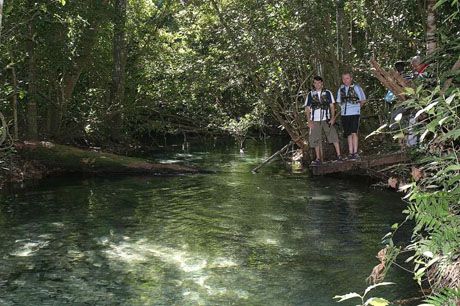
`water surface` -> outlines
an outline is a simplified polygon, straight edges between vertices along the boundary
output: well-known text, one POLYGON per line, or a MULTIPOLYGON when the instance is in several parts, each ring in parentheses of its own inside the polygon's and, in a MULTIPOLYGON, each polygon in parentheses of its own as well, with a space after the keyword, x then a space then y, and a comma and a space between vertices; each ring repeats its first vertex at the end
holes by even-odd
MULTIPOLYGON (((276 163, 262 169, 258 175, 248 172, 272 152, 269 148, 253 146, 242 156, 235 149, 217 151, 201 150, 155 157, 165 162, 183 161, 218 171, 214 174, 168 177, 62 178, 49 179, 30 189, 0 196, 0 305, 313 305, 354 305, 358 303, 334 303, 332 296, 353 291, 362 292, 367 286, 364 280, 378 262, 375 256, 381 246, 379 241, 393 223, 401 221, 404 205, 397 194, 370 188, 365 182, 347 179, 311 178, 304 174, 292 174, 276 163)), ((410 274, 393 268, 387 280, 397 282, 396 286, 375 290, 376 294, 391 299, 415 296, 410 274)))

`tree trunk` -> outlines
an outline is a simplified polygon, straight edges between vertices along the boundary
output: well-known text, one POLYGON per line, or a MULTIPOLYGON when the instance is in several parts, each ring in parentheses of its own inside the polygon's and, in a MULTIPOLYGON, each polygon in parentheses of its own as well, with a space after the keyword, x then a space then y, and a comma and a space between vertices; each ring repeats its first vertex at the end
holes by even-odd
POLYGON ((426 38, 426 42, 427 54, 428 56, 432 54, 436 49, 437 48, 436 27, 436 15, 434 10, 434 6, 436 5, 437 0, 427 0, 427 21, 426 38))
MULTIPOLYGON (((26 47, 28 55, 28 99, 26 108, 27 118, 27 130, 26 137, 31 140, 35 140, 38 139, 38 120, 37 95, 37 68, 35 48, 36 47, 35 40, 35 18, 32 18, 28 25, 28 31, 29 37, 27 38, 26 47)), ((36 1, 29 1, 29 6, 34 7, 36 1)))
MULTIPOLYGON (((344 10, 345 2, 344 0, 336 0, 336 20, 337 42, 337 58, 340 63, 348 63, 349 54, 350 50, 350 42, 348 33, 347 29, 347 25, 346 18, 344 10)), ((341 67, 340 66, 341 70, 348 69, 348 67, 344 66, 346 67, 341 67)))
POLYGON ((341 1, 337 0, 336 13, 336 45, 337 43, 336 52, 336 57, 339 62, 343 61, 342 47, 341 49, 342 44, 341 27, 342 27, 343 15, 343 8, 341 5, 341 1))
POLYGON ((64 74, 60 83, 60 91, 58 95, 56 106, 50 105, 51 109, 51 130, 56 137, 61 128, 62 121, 72 97, 76 85, 83 71, 91 62, 93 48, 96 43, 98 30, 103 19, 100 14, 101 10, 107 5, 108 0, 92 0, 90 3, 91 16, 89 18, 89 24, 82 33, 82 40, 79 47, 80 51, 78 56, 73 61, 72 65, 64 74))
POLYGON ((16 73, 14 66, 10 68, 12 72, 13 92, 12 99, 11 104, 12 102, 13 118, 14 129, 13 132, 13 140, 18 140, 18 126, 17 107, 17 87, 18 85, 16 73))
POLYGON ((1 0, 0 1, 0 38, 1 36, 2 25, 3 9, 3 2, 5 1, 1 0))
POLYGON ((127 46, 126 45, 126 22, 127 0, 116 0, 115 3, 114 25, 113 48, 113 63, 112 84, 110 94, 109 116, 112 126, 111 132, 113 139, 119 139, 120 133, 122 115, 122 111, 124 103, 125 81, 127 46))

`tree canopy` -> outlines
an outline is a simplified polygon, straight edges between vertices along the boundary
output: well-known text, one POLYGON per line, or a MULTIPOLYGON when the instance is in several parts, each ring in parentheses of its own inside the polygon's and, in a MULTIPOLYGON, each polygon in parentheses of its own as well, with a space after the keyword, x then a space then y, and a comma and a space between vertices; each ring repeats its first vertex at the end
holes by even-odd
MULTIPOLYGON (((275 122, 294 127, 289 133, 301 134, 301 120, 297 113, 314 74, 324 75, 327 86, 333 90, 338 85, 341 70, 352 69, 371 94, 378 97, 382 92, 381 86, 370 76, 368 61, 372 56, 386 66, 399 59, 405 60, 419 51, 424 52, 426 9, 425 1, 374 2, 361 0, 345 1, 269 1, 249 0, 239 1, 105 0, 76 1, 54 0, 45 3, 31 0, 5 1, 4 8, 0 58, 2 66, 0 101, 6 117, 12 121, 17 111, 19 138, 47 138, 61 141, 100 144, 105 142, 154 139, 159 134, 199 133, 204 134, 245 134, 248 129, 263 129, 266 124, 275 122)), ((451 45, 456 51, 459 43, 454 41, 458 30, 454 26, 459 16, 451 16, 450 2, 436 7, 440 22, 437 31, 440 45, 451 45)))

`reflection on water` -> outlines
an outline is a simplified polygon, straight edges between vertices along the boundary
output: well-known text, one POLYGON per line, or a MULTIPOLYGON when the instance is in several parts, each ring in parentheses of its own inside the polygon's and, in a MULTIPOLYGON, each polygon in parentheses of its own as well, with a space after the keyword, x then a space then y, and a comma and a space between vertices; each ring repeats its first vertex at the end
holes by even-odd
MULTIPOLYGON (((281 165, 272 165, 255 175, 248 171, 272 152, 255 146, 245 154, 196 152, 166 156, 163 160, 187 161, 210 169, 219 170, 214 174, 162 178, 140 177, 101 179, 53 179, 32 190, 1 196, 0 201, 0 235, 2 264, 0 268, 0 305, 197 305, 335 305, 332 296, 353 291, 361 292, 366 286, 364 280, 377 262, 375 255, 379 249, 378 243, 391 224, 401 220, 403 205, 395 194, 369 189, 361 183, 334 179, 312 178, 299 174, 293 175, 283 170, 281 165)), ((392 270, 387 280, 397 282, 397 286, 380 289, 376 292, 390 299, 414 296, 409 274, 398 270, 392 270)))

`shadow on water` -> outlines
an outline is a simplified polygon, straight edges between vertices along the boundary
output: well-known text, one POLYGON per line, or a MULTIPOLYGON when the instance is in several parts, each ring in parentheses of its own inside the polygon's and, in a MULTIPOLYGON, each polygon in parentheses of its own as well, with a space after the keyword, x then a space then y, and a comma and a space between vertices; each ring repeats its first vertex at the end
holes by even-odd
MULTIPOLYGON (((269 165, 256 175, 249 171, 272 152, 274 148, 254 145, 241 155, 231 147, 152 156, 154 160, 188 163, 217 171, 216 174, 169 177, 87 178, 51 179, 26 191, 0 196, 0 232, 2 264, 0 268, 0 305, 206 305, 334 305, 333 296, 353 291, 362 292, 366 286, 364 280, 378 261, 374 258, 380 247, 378 243, 394 222, 401 221, 403 205, 397 194, 371 189, 358 182, 325 178, 310 178, 306 175, 291 174, 280 164, 269 165)), ((378 289, 375 293, 391 299, 411 297, 417 294, 408 274, 393 268, 387 278, 397 286, 378 289)))

